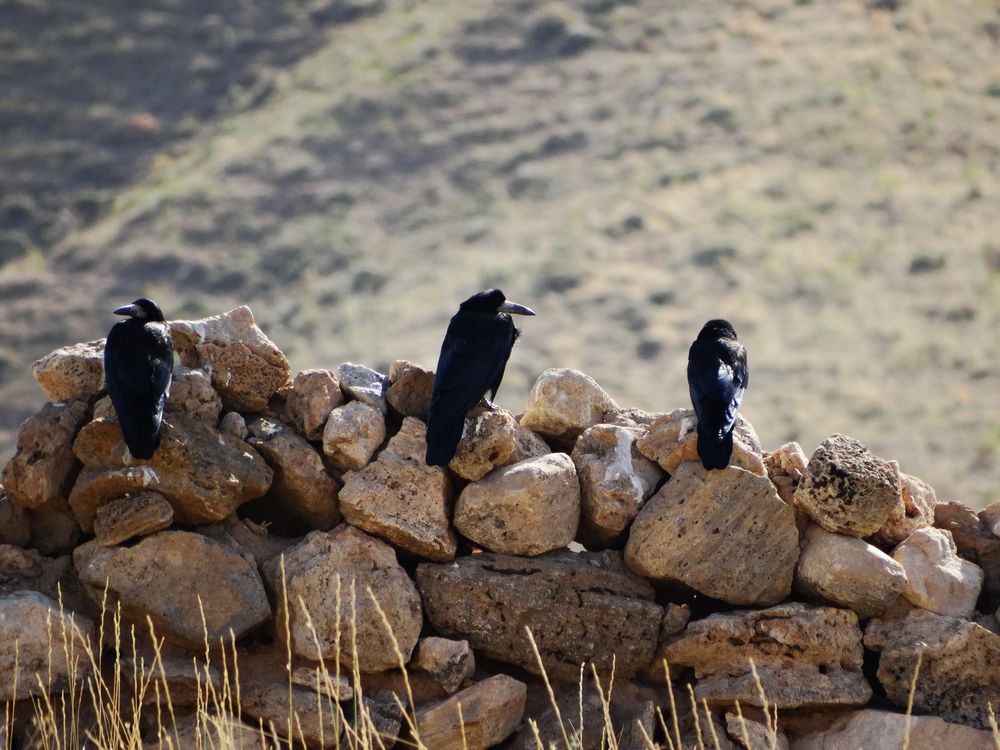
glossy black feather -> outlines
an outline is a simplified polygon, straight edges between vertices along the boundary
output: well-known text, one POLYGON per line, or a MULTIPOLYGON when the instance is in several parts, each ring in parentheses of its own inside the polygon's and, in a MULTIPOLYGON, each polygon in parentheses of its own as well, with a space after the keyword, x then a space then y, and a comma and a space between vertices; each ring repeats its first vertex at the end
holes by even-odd
POLYGON ((427 425, 427 446, 426 461, 428 465, 446 466, 453 457, 462 434, 466 413, 477 404, 487 391, 494 397, 502 381, 506 364, 519 333, 509 314, 497 310, 506 300, 497 289, 475 295, 463 303, 459 311, 451 319, 441 347, 432 393, 427 425))
POLYGON ((727 321, 713 320, 705 324, 689 351, 687 373, 691 400, 698 419, 698 452, 705 469, 721 469, 729 465, 733 447, 733 430, 739 408, 749 380, 749 373, 745 348, 738 342, 735 331, 727 321))
POLYGON ((145 313, 145 317, 131 317, 114 325, 107 336, 104 355, 105 376, 108 392, 115 409, 125 442, 134 458, 150 459, 160 444, 162 419, 171 381, 173 365, 173 351, 171 339, 158 308, 147 300, 137 300, 133 307, 147 302, 150 307, 145 313))

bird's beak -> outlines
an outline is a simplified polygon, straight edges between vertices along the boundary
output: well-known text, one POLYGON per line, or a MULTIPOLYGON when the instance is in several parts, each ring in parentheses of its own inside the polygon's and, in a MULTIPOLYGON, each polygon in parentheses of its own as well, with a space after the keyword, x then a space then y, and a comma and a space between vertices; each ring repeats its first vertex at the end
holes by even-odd
POLYGON ((112 314, 123 316, 135 317, 139 316, 140 312, 139 308, 135 304, 130 304, 114 310, 112 314))
POLYGON ((498 308, 499 312, 504 312, 512 314, 525 315, 531 316, 536 315, 534 311, 527 307, 510 301, 506 301, 498 308))

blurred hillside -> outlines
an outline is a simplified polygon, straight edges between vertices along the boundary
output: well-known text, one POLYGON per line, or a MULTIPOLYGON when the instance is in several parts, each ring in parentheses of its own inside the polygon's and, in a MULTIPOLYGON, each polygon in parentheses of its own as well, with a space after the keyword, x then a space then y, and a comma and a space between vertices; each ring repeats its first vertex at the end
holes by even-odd
POLYGON ((105 335, 113 308, 142 294, 155 298, 171 318, 201 317, 245 302, 297 368, 332 367, 348 359, 383 368, 396 357, 434 367, 443 329, 461 298, 493 285, 540 313, 525 322, 498 402, 518 412, 533 379, 547 366, 577 367, 596 377, 622 404, 663 411, 687 405, 686 349, 706 318, 732 319, 749 352, 752 375, 744 410, 769 448, 798 439, 808 453, 830 432, 846 432, 935 486, 940 497, 981 505, 1000 497, 1000 6, 979 0, 685 2, 585 0, 577 2, 325 2, 299 5, 163 0, 127 11, 110 2, 19 0, 0 5, 0 322, 0 460, 9 457, 17 424, 40 407, 43 396, 30 379, 29 362, 58 345, 105 335))

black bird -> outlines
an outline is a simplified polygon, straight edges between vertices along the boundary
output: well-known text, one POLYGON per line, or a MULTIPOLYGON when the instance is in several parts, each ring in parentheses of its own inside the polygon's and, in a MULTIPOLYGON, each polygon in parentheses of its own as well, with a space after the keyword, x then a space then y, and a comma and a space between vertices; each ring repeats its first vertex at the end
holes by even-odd
POLYGON ((451 319, 440 352, 432 393, 427 425, 427 443, 426 464, 445 467, 453 457, 462 435, 466 413, 489 391, 493 399, 503 377, 506 363, 520 332, 514 325, 510 314, 535 315, 528 307, 507 301, 500 289, 481 291, 461 303, 459 310, 451 319))
POLYGON ((116 411, 126 445, 133 456, 139 459, 150 459, 160 444, 162 417, 171 382, 173 366, 173 349, 170 335, 159 307, 149 299, 139 298, 131 304, 115 309, 113 314, 127 316, 126 320, 116 323, 107 336, 104 353, 104 365, 107 390, 116 411))
POLYGON ((729 463, 733 447, 733 430, 737 415, 749 378, 746 350, 738 341, 734 327, 726 320, 716 319, 707 322, 690 348, 687 370, 690 395, 698 421, 698 453, 705 469, 724 469, 729 463))

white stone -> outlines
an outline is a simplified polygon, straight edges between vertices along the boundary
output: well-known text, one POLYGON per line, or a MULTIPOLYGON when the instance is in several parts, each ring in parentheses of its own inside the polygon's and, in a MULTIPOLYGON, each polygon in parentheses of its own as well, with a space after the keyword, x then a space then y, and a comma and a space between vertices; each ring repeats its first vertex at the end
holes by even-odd
POLYGON ((916 531, 893 551, 892 557, 902 565, 906 572, 908 583, 903 595, 913 604, 936 613, 971 619, 984 581, 984 571, 975 564, 959 557, 950 531, 934 528, 924 528, 916 531))

